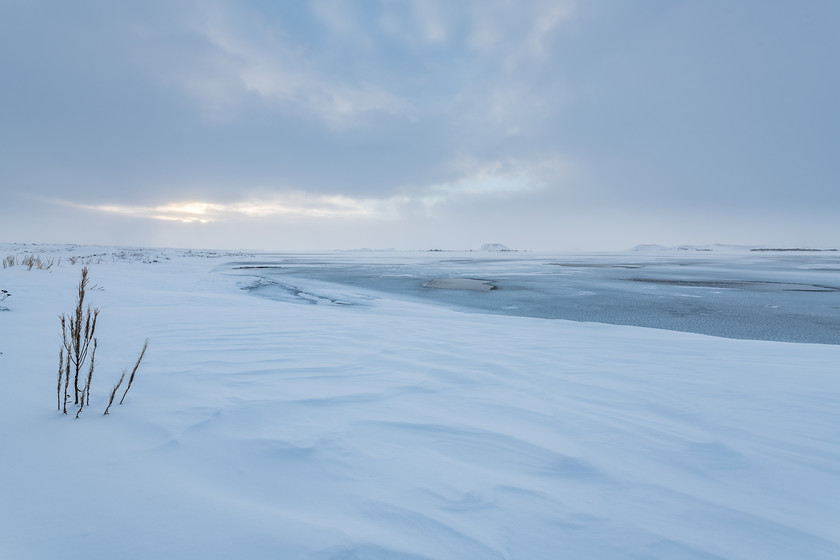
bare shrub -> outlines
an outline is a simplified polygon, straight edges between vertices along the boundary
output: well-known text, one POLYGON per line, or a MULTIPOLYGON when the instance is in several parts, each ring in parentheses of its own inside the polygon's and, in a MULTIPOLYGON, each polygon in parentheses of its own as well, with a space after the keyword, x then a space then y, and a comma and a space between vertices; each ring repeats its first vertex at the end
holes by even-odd
MULTIPOLYGON (((72 376, 74 400, 72 404, 79 405, 74 418, 78 418, 85 407, 90 405, 90 396, 95 365, 95 359, 99 340, 94 336, 99 312, 99 308, 93 308, 85 302, 88 291, 98 287, 89 285, 88 267, 84 266, 81 272, 81 279, 78 286, 75 310, 71 315, 59 315, 61 328, 62 342, 59 353, 59 363, 57 381, 57 409, 67 415, 67 406, 70 401, 70 382, 72 376), (80 376, 86 363, 88 368, 86 379, 80 376)), ((147 338, 130 374, 128 384, 120 402, 122 403, 135 378, 136 373, 148 347, 149 339, 147 338)), ((125 369, 110 394, 109 401, 104 413, 106 416, 127 373, 125 369)))
POLYGON ((89 280, 87 267, 83 267, 76 300, 76 308, 74 314, 70 316, 61 315, 60 320, 62 335, 62 344, 68 367, 71 363, 74 371, 74 404, 79 404, 80 394, 79 375, 87 359, 88 351, 92 342, 96 345, 94 336, 99 309, 85 306, 85 296, 89 280))

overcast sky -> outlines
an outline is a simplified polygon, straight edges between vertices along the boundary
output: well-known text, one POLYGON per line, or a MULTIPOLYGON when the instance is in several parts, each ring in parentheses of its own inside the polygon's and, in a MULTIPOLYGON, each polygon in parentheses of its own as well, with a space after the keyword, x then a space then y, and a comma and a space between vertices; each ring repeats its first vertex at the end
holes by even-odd
POLYGON ((493 0, 233 1, 0 0, 0 241, 262 249, 397 248, 474 248, 493 241, 519 249, 625 249, 639 243, 719 243, 823 247, 840 246, 840 3, 836 1, 493 0))

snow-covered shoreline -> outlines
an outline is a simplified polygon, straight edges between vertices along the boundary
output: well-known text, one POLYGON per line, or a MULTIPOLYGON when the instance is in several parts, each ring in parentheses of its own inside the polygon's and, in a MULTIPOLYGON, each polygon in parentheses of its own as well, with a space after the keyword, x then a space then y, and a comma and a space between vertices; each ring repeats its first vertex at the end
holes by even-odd
POLYGON ((0 542, 8 558, 46 558, 73 551, 86 558, 632 558, 834 558, 840 555, 838 489, 840 397, 840 346, 734 340, 651 329, 517 317, 469 314, 383 297, 363 306, 302 306, 256 297, 242 289, 243 276, 224 273, 223 261, 249 259, 248 254, 79 247, 43 252, 66 257, 50 270, 0 269, 0 287, 12 293, 0 318, 0 371, 8 396, 0 410, 0 496, 0 542), (55 411, 55 386, 59 337, 57 314, 71 310, 80 266, 89 262, 92 283, 91 302, 100 308, 100 345, 90 407, 76 421, 55 411), (121 369, 132 364, 146 336, 152 341, 126 404, 100 414, 121 369))

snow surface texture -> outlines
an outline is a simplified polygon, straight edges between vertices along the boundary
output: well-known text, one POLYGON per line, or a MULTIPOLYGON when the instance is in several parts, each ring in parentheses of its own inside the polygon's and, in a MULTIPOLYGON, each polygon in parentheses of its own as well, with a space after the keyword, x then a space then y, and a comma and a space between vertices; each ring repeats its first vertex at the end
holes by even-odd
POLYGON ((0 286, 12 294, 0 319, 0 368, 6 396, 0 410, 0 548, 4 559, 79 558, 528 559, 775 559, 840 557, 840 382, 840 346, 737 340, 634 327, 459 312, 314 281, 294 289, 319 296, 308 306, 254 296, 260 280, 244 270, 231 273, 228 261, 246 262, 250 257, 193 251, 117 251, 105 248, 25 247, 64 258, 50 270, 0 269, 0 286), (56 412, 55 388, 59 334, 57 314, 71 310, 82 261, 91 263, 91 303, 99 307, 99 348, 90 407, 76 420, 56 412), (109 391, 123 369, 132 365, 147 335, 151 345, 126 402, 103 417, 109 391), (67 255, 96 255, 70 265, 67 255))

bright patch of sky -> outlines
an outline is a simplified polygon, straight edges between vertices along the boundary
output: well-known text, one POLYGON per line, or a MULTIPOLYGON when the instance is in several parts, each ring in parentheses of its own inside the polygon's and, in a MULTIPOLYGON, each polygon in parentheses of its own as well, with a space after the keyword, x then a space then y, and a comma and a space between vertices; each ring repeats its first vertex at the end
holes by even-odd
POLYGON ((0 240, 287 249, 375 247, 420 248, 473 248, 490 241, 528 249, 620 249, 639 243, 722 243, 839 246, 837 170, 840 76, 834 71, 840 8, 838 2, 572 1, 319 0, 310 2, 217 1, 131 2, 11 0, 0 4, 0 151, 0 190, 5 217, 0 223, 0 240))

